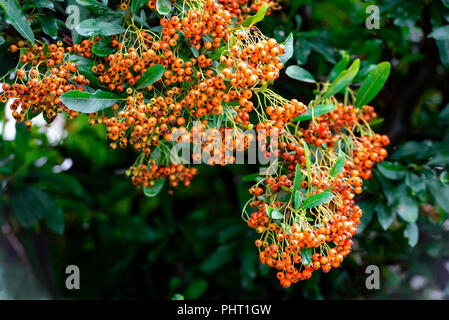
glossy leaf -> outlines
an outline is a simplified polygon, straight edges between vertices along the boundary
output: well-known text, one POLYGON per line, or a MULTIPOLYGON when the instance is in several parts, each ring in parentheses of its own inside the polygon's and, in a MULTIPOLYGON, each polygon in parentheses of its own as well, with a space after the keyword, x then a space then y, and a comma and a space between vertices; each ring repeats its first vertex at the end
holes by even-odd
POLYGON ((5 21, 13 26, 15 30, 16 30, 25 38, 34 44, 34 34, 30 26, 30 24, 27 20, 17 0, 0 0, 0 6, 4 9, 5 13, 5 21))
POLYGON ((172 6, 169 0, 157 0, 156 3, 156 8, 158 13, 162 15, 168 15, 170 12, 172 8, 172 6))
POLYGON ((65 93, 61 96, 61 100, 64 104, 68 108, 72 110, 84 113, 93 113, 107 108, 119 101, 120 97, 111 92, 107 92, 99 90, 93 93, 78 91, 79 90, 74 90, 65 93))
POLYGON ((136 87, 138 89, 143 89, 153 84, 159 80, 162 76, 164 74, 165 68, 164 66, 157 64, 147 69, 147 70, 139 79, 137 82, 136 87))
POLYGON ((360 108, 372 101, 382 88, 387 80, 390 73, 391 68, 390 63, 386 62, 382 62, 376 66, 373 70, 369 72, 368 76, 366 77, 358 91, 356 102, 356 107, 360 108))
POLYGON ((336 105, 332 104, 320 104, 307 109, 307 111, 303 114, 299 116, 294 118, 294 122, 301 121, 305 121, 332 111, 336 108, 336 105))
POLYGON ((301 206, 302 209, 309 209, 330 202, 333 198, 334 196, 332 192, 328 192, 326 191, 321 193, 320 193, 310 196, 306 199, 303 202, 301 206))
POLYGON ((286 70, 286 74, 291 78, 296 80, 305 82, 310 83, 315 83, 315 79, 311 73, 297 65, 292 65, 294 66, 289 66, 286 70))
POLYGON ((94 35, 98 35, 109 36, 118 34, 123 33, 126 31, 122 26, 117 23, 107 22, 103 21, 99 21, 95 19, 88 19, 79 23, 74 29, 81 35, 86 37, 90 37, 94 35))
POLYGON ((360 60, 358 59, 353 62, 353 64, 348 69, 340 73, 340 75, 333 81, 324 95, 323 94, 323 99, 329 98, 330 97, 338 93, 349 85, 353 79, 354 79, 358 72, 360 65, 360 60))
POLYGON ((144 187, 143 189, 145 196, 149 197, 153 197, 159 194, 159 193, 164 185, 165 181, 164 179, 159 179, 152 188, 148 187, 144 187))

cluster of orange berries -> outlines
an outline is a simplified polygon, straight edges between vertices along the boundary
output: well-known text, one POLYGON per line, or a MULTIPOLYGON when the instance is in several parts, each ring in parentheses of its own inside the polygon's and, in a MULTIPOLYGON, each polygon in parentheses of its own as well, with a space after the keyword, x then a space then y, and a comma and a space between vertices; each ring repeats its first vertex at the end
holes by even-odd
POLYGON ((287 130, 281 131, 281 140, 278 151, 280 156, 278 174, 270 176, 261 177, 257 184, 249 190, 253 197, 248 205, 255 211, 247 215, 247 225, 262 235, 255 243, 260 252, 260 261, 278 270, 277 276, 282 286, 287 287, 296 282, 310 278, 313 272, 320 269, 327 273, 333 268, 339 267, 345 256, 349 254, 352 243, 352 238, 355 234, 363 212, 355 203, 355 195, 362 193, 363 180, 371 177, 373 164, 382 162, 388 154, 384 147, 390 143, 386 135, 372 134, 367 122, 377 118, 372 106, 355 109, 352 105, 346 106, 340 103, 333 111, 314 118, 309 124, 308 129, 297 128, 293 135, 287 130), (319 203, 315 206, 296 206, 298 196, 303 201, 315 196, 330 196, 327 200, 319 203), (337 165, 341 150, 345 150, 344 166, 337 172, 332 173, 332 168, 337 165), (307 149, 297 140, 301 137, 316 149, 307 154, 307 149), (274 210, 278 213, 275 217, 271 214, 274 210), (355 132, 362 132, 361 136, 357 136, 355 132), (302 177, 300 181, 295 181, 298 177, 302 177))
MULTIPOLYGON (((167 153, 173 145, 181 142, 195 147, 190 159, 194 164, 206 160, 209 165, 224 165, 236 162, 235 151, 242 152, 248 149, 251 143, 258 142, 259 151, 269 158, 273 156, 279 159, 277 174, 261 177, 255 186, 250 189, 252 213, 247 216, 247 225, 262 235, 255 243, 259 249, 261 262, 278 270, 277 276, 284 287, 311 277, 313 272, 320 269, 326 272, 338 267, 349 252, 363 211, 355 204, 354 197, 362 192, 363 179, 370 178, 373 165, 383 161, 387 155, 388 137, 372 133, 368 123, 377 117, 373 107, 367 106, 360 109, 339 103, 333 111, 314 118, 307 127, 294 124, 295 118, 306 113, 308 107, 297 99, 286 100, 266 88, 280 76, 286 46, 264 36, 257 28, 238 26, 248 13, 258 12, 262 5, 270 4, 267 14, 278 5, 270 0, 206 0, 195 2, 189 10, 177 10, 173 1, 174 14, 160 19, 161 33, 129 27, 123 34, 105 38, 95 36, 65 49, 61 44, 26 46, 23 41, 11 46, 12 53, 21 50, 21 65, 14 84, 3 84, 2 101, 12 98, 13 117, 31 127, 30 114, 42 112, 50 122, 58 113, 67 112, 71 118, 79 114, 62 103, 61 95, 73 90, 85 91, 92 86, 85 69, 75 63, 77 56, 92 61, 89 72, 99 84, 97 89, 113 91, 117 101, 107 110, 89 114, 91 124, 104 124, 111 149, 131 147, 141 154, 127 173, 136 187, 156 188, 161 180, 168 180, 170 187, 189 186, 197 170, 171 160, 167 153), (300 207, 310 198, 324 195, 328 199, 314 206, 300 207), (164 68, 154 80, 140 84, 154 67, 164 68), (100 42, 110 43, 107 54, 96 54, 95 46, 100 42), (341 152, 347 155, 338 173, 331 171, 340 162, 341 152), (257 135, 247 134, 242 130, 256 128, 257 135)), ((156 0, 149 0, 148 7, 156 10, 156 0)), ((127 4, 119 7, 127 11, 127 4)))
MULTIPOLYGON (((20 60, 23 65, 17 70, 15 84, 4 83, 2 87, 3 91, 0 95, 3 101, 5 101, 10 98, 14 99, 10 106, 12 112, 12 116, 19 122, 25 121, 28 128, 31 128, 31 120, 27 119, 27 113, 38 114, 42 111, 48 122, 52 121, 58 113, 67 112, 71 118, 75 117, 78 113, 67 108, 61 101, 61 96, 65 93, 72 90, 84 90, 83 86, 89 86, 90 82, 85 76, 77 72, 78 68, 74 62, 66 61, 65 50, 61 43, 48 45, 32 46, 25 46, 20 40, 18 44, 25 53, 20 55, 20 60)), ((16 45, 11 45, 10 50, 15 53, 18 50, 16 45)))
POLYGON ((171 187, 176 187, 181 184, 185 186, 189 186, 193 178, 197 173, 197 168, 188 168, 181 164, 171 164, 167 166, 161 165, 157 165, 154 160, 151 160, 148 165, 142 164, 138 166, 132 166, 130 170, 132 175, 132 183, 137 186, 149 187, 150 188, 154 187, 158 180, 168 180, 171 187))

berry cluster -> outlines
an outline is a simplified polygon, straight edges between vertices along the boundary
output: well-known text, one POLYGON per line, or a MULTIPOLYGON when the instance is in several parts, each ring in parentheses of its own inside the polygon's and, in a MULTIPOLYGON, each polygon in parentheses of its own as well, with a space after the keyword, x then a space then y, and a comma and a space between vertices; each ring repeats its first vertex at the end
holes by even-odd
MULTIPOLYGON (((135 162, 127 172, 135 186, 154 191, 166 180, 170 187, 189 186, 197 170, 176 160, 170 152, 178 144, 193 146, 193 152, 187 160, 195 164, 203 161, 210 165, 224 165, 236 162, 236 152, 245 152, 254 143, 266 159, 275 157, 276 170, 268 170, 268 175, 260 175, 250 191, 252 197, 243 211, 248 226, 261 235, 255 243, 258 248, 261 262, 276 269, 278 278, 284 287, 310 277, 314 271, 321 269, 326 272, 339 266, 350 250, 362 212, 353 198, 362 191, 363 180, 370 178, 373 165, 385 160, 388 137, 373 133, 368 123, 377 117, 372 106, 356 108, 349 104, 337 103, 336 98, 320 101, 321 94, 308 106, 296 99, 286 100, 267 87, 279 78, 284 67, 282 57, 286 52, 285 45, 266 37, 250 23, 242 23, 248 15, 261 11, 270 14, 279 4, 268 0, 188 0, 181 6, 172 1, 170 15, 159 18, 160 32, 136 26, 131 16, 125 32, 108 37, 93 36, 67 48, 60 42, 53 44, 39 43, 27 45, 22 41, 9 47, 13 53, 20 50, 20 64, 13 83, 3 84, 2 100, 15 99, 11 104, 14 118, 31 128, 33 116, 42 112, 49 123, 59 114, 66 112, 71 119, 83 111, 65 100, 67 94, 83 94, 84 98, 98 91, 110 104, 89 114, 89 124, 104 124, 111 149, 130 147, 139 154, 135 162), (331 100, 334 109, 303 124, 296 121, 320 103, 331 100)), ((157 11, 157 1, 150 0, 147 7, 157 11)), ((119 9, 128 12, 128 4, 122 3, 119 9)))

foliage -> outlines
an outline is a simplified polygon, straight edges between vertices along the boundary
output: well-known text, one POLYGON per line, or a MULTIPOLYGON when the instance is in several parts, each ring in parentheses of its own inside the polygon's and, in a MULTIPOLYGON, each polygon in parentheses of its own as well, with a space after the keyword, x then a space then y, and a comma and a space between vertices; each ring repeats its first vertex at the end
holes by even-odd
MULTIPOLYGON (((106 133, 99 127, 89 127, 84 116, 66 123, 68 135, 56 146, 49 146, 46 136, 33 127, 30 133, 19 123, 14 141, 1 140, 0 171, 3 181, 0 205, 4 213, 0 219, 6 219, 25 247, 38 277, 52 296, 83 298, 122 298, 135 297, 179 299, 181 294, 186 298, 355 298, 366 297, 393 298, 440 297, 448 294, 449 274, 442 268, 449 253, 447 242, 449 132, 448 128, 449 114, 447 78, 449 64, 448 49, 447 10, 444 1, 377 1, 367 2, 354 0, 314 1, 295 0, 281 3, 282 10, 273 12, 257 24, 265 34, 285 43, 287 72, 273 86, 287 98, 301 96, 305 101, 338 94, 360 106, 373 102, 380 107, 381 120, 371 123, 391 137, 393 147, 389 159, 376 169, 373 178, 364 185, 365 193, 360 198, 364 212, 353 252, 339 269, 315 276, 292 289, 282 290, 268 277, 268 268, 258 262, 253 246, 254 234, 245 230, 238 213, 247 199, 248 184, 239 182, 241 177, 257 170, 249 165, 218 168, 200 166, 201 173, 190 186, 172 195, 162 192, 150 199, 134 189, 121 175, 134 160, 132 154, 121 151, 110 153, 103 141, 106 133), (84 287, 79 293, 64 290, 64 267, 74 261, 81 267, 84 287), (366 291, 364 268, 371 264, 380 265, 382 272, 381 291, 366 291), (382 13, 380 30, 368 30, 364 26, 367 15, 365 9, 370 4, 376 4, 382 13), (72 159, 73 165, 68 171, 58 172, 63 158, 72 159), (331 84, 312 94, 315 82, 331 84), (50 258, 46 262, 38 248, 43 247, 50 258), (415 285, 418 277, 425 278, 425 286, 415 285), (389 74, 387 85, 379 92, 389 74), (358 88, 355 101, 351 96, 358 88), (351 90, 342 90, 352 83, 351 90), (380 61, 391 61, 391 66, 380 61)), ((120 4, 83 0, 72 3, 84 6, 82 23, 70 33, 61 22, 66 18, 63 1, 24 1, 21 10, 28 19, 24 21, 11 0, 2 2, 4 20, 0 25, 4 42, 0 47, 0 55, 10 54, 6 50, 20 35, 29 39, 45 36, 63 41, 69 32, 74 40, 83 35, 102 34, 104 28, 124 19, 124 12, 114 10, 120 4), (92 19, 98 19, 99 24, 92 24, 92 19), (29 34, 28 23, 34 33, 29 34)), ((138 1, 132 1, 132 9, 137 21, 154 21, 158 15, 138 1)), ((320 199, 297 199, 298 207, 308 207, 313 200, 325 203, 330 195, 319 195, 320 199)), ((0 59, 2 75, 15 66, 18 60, 0 59)), ((157 0, 158 14, 168 14, 169 6, 157 0)), ((310 252, 302 251, 303 261, 310 261, 310 252)), ((261 19, 254 17, 242 23, 251 25, 261 19)), ((149 75, 142 88, 153 84, 149 75)), ((99 91, 87 93, 91 100, 99 91)), ((305 113, 299 121, 310 120, 305 113)))

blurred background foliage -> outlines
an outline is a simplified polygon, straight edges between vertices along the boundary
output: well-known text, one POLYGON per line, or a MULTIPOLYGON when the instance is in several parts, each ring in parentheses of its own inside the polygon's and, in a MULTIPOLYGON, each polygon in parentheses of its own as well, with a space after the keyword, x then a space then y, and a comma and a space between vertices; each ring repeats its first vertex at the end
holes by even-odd
MULTIPOLYGON (((253 243, 257 235, 246 226, 240 215, 242 205, 248 198, 249 184, 241 182, 241 177, 257 169, 251 166, 199 167, 200 174, 189 188, 180 188, 171 195, 165 190, 156 197, 147 199, 123 174, 136 157, 129 151, 109 151, 103 127, 90 127, 84 115, 71 122, 58 121, 50 126, 35 127, 29 132, 20 124, 15 125, 1 105, 0 174, 1 182, 0 211, 0 298, 107 298, 170 299, 174 297, 217 299, 227 298, 272 299, 449 299, 449 177, 447 171, 449 164, 449 28, 449 0, 397 0, 364 1, 354 0, 293 0, 281 2, 283 9, 265 18, 258 26, 267 35, 283 42, 291 32, 294 40, 294 55, 287 65, 297 65, 319 81, 325 81, 337 63, 346 56, 362 59, 360 80, 380 61, 389 61, 393 66, 387 85, 373 102, 380 117, 375 130, 390 135, 391 141, 389 160, 376 169, 374 178, 363 187, 367 190, 359 199, 365 212, 352 252, 339 268, 327 274, 317 273, 310 279, 284 290, 259 260, 253 243), (65 290, 65 267, 72 264, 79 266, 81 273, 81 290, 65 290), (367 265, 378 265, 381 271, 380 290, 367 290, 365 286, 367 265), (366 29, 367 7, 374 4, 380 9, 380 29, 366 29)), ((66 1, 23 1, 31 10, 30 15, 40 14, 32 28, 47 38, 62 39, 67 33, 61 22, 65 20, 64 6, 84 2, 86 16, 96 9, 94 0, 66 1)), ((307 103, 313 96, 314 84, 291 79, 284 75, 275 84, 275 90, 289 98, 297 98, 307 103)), ((3 73, 16 64, 7 50, 8 38, 0 37, 0 68, 3 73)), ((8 31, 3 17, 0 21, 0 31, 8 31)), ((115 8, 119 2, 110 0, 109 5, 115 8)))

